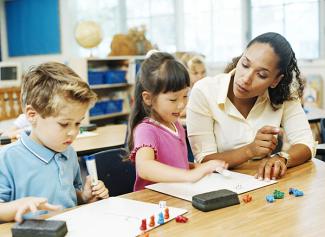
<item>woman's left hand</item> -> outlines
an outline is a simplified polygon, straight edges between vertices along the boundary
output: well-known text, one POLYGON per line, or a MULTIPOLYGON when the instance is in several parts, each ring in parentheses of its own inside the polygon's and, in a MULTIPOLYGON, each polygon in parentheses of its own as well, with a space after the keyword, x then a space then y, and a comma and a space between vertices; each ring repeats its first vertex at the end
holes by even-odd
POLYGON ((266 158, 262 160, 257 172, 256 176, 254 177, 261 180, 263 179, 267 181, 271 179, 274 180, 278 178, 280 178, 285 175, 287 168, 286 164, 285 163, 285 159, 279 156, 275 155, 276 156, 266 158))

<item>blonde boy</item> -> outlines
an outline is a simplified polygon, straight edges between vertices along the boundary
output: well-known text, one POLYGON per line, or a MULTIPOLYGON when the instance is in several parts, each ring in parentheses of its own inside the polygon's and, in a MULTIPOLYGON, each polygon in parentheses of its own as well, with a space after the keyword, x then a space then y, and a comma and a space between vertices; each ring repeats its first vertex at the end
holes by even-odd
POLYGON ((92 186, 88 176, 83 189, 77 157, 76 153, 70 145, 76 137, 79 131, 79 127, 89 106, 96 101, 96 95, 83 80, 68 67, 59 63, 52 62, 42 64, 31 69, 23 78, 21 95, 24 112, 32 127, 30 134, 23 132, 20 140, 0 150, 0 221, 10 221, 15 220, 21 222, 24 214, 41 210, 57 210, 61 205, 64 209, 81 203, 85 203, 108 197, 108 191, 101 180, 98 185, 92 186))
POLYGON ((192 88, 195 83, 205 77, 206 77, 206 67, 204 61, 204 59, 200 56, 193 56, 187 63, 187 65, 190 77, 191 87, 192 88))

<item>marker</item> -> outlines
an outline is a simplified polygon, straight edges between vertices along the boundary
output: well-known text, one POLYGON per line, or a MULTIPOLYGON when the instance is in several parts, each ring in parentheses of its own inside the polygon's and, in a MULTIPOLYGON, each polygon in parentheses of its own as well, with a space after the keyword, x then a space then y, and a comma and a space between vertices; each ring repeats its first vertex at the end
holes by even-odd
POLYGON ((88 172, 91 177, 91 183, 93 186, 98 184, 98 178, 96 164, 95 157, 93 156, 84 156, 83 158, 85 159, 88 172))

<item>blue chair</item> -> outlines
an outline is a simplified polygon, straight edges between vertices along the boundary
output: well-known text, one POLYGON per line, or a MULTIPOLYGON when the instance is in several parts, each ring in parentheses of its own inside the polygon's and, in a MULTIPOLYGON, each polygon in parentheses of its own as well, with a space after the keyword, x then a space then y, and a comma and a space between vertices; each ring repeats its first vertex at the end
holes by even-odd
POLYGON ((321 137, 322 143, 325 143, 325 120, 323 117, 320 121, 320 131, 321 135, 320 133, 321 137))
POLYGON ((105 185, 109 190, 109 196, 116 196, 131 192, 133 191, 133 187, 135 180, 136 174, 135 169, 135 165, 128 160, 125 160, 127 153, 125 149, 121 148, 116 149, 108 150, 96 153, 92 155, 96 160, 96 164, 97 168, 98 178, 103 181, 105 185))

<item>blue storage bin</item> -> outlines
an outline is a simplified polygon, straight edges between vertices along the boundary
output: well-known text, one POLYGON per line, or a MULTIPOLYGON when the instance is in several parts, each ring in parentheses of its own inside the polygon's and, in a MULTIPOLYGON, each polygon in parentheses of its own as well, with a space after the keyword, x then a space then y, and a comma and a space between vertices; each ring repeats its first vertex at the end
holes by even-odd
POLYGON ((105 73, 105 83, 109 84, 122 83, 127 83, 126 78, 126 71, 124 70, 110 70, 105 73))
POLYGON ((93 71, 89 71, 88 74, 88 79, 89 85, 93 85, 102 84, 104 83, 104 80, 105 72, 99 72, 93 71))
POLYGON ((136 63, 136 75, 138 73, 141 67, 141 63, 136 63))
POLYGON ((117 100, 109 100, 105 102, 106 104, 105 109, 106 107, 105 113, 109 114, 111 113, 115 113, 122 112, 123 108, 123 99, 119 99, 117 100))
POLYGON ((93 116, 102 115, 106 113, 106 102, 97 102, 90 110, 89 112, 90 116, 93 116))
POLYGON ((89 112, 90 116, 102 115, 103 113, 101 106, 96 103, 90 110, 89 112))
POLYGON ((114 100, 117 110, 117 112, 122 112, 123 108, 123 99, 116 99, 118 100, 114 100))

